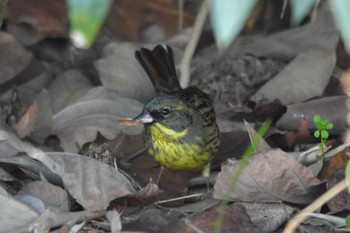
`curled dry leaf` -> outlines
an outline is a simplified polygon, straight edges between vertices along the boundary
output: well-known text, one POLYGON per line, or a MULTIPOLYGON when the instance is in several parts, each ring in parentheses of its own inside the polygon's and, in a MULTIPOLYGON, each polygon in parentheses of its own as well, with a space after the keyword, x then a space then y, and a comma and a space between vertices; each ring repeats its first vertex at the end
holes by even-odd
MULTIPOLYGON (((317 197, 321 192, 320 188, 321 181, 317 179, 310 169, 297 162, 295 158, 291 156, 279 149, 275 149, 254 154, 249 160, 249 162, 240 175, 234 187, 233 192, 229 195, 229 199, 234 201, 267 202, 285 201, 302 204, 309 203, 317 197)), ((222 170, 219 174, 214 189, 214 198, 220 199, 224 199, 233 177, 240 165, 238 161, 234 160, 229 160, 226 164, 222 166, 222 170)))

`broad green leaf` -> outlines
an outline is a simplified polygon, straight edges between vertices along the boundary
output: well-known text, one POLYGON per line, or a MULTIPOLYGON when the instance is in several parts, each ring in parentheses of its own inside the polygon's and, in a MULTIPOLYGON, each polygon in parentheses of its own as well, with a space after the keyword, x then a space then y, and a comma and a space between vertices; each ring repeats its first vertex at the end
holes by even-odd
POLYGON ((345 175, 347 185, 349 194, 350 192, 350 161, 348 161, 346 166, 345 175))
POLYGON ((245 24, 248 17, 256 4, 257 0, 212 0, 210 5, 211 21, 213 27, 214 35, 216 39, 217 46, 222 50, 228 47, 241 30, 245 24))
POLYGON ((320 130, 316 130, 314 133, 314 137, 319 138, 320 134, 320 130))
POLYGON ((106 16, 107 13, 112 2, 111 0, 66 0, 68 6, 71 31, 71 38, 75 46, 79 48, 86 48, 90 46, 94 41, 106 16))
POLYGON ((292 15, 291 16, 291 24, 293 25, 297 25, 301 23, 301 22, 310 11, 313 6, 314 6, 315 2, 315 0, 291 0, 292 15))
POLYGON ((350 1, 348 0, 331 0, 330 3, 332 7, 333 11, 333 15, 336 23, 340 31, 341 36, 343 40, 348 53, 350 53, 350 23, 349 25, 350 19, 349 13, 350 11, 350 1))
POLYGON ((325 139, 327 139, 329 137, 329 133, 325 130, 321 130, 321 137, 325 139))

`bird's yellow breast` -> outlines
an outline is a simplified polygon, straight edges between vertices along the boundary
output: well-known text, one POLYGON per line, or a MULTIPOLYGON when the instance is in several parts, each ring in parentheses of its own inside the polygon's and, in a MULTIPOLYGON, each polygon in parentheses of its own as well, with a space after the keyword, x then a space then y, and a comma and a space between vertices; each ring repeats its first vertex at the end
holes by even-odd
POLYGON ((204 167, 210 161, 214 154, 209 151, 203 150, 202 146, 199 139, 198 142, 192 141, 188 142, 184 137, 189 133, 187 128, 183 130, 178 132, 171 129, 167 128, 159 123, 156 123, 148 129, 150 137, 151 137, 152 145, 148 147, 148 152, 154 159, 157 162, 162 166, 174 170, 184 170, 199 169, 204 167))

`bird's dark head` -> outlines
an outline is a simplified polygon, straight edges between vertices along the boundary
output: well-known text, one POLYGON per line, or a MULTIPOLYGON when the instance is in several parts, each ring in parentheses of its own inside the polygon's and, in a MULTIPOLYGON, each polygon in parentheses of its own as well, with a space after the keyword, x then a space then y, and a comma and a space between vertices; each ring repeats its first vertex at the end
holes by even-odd
POLYGON ((193 120, 193 114, 194 110, 186 103, 177 97, 169 95, 161 95, 163 96, 158 96, 150 100, 144 107, 143 112, 134 119, 139 121, 147 126, 151 126, 156 123, 158 123, 163 126, 167 128, 178 132, 183 130, 191 124, 193 120))

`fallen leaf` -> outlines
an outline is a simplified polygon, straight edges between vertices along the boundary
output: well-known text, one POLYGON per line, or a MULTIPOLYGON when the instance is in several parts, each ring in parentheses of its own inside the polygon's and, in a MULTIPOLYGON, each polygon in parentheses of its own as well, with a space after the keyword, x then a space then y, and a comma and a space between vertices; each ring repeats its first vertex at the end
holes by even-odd
MULTIPOLYGON (((243 233, 259 233, 263 232, 262 229, 254 225, 250 218, 245 209, 242 205, 232 204, 225 209, 223 222, 220 227, 220 232, 243 233)), ((200 231, 207 231, 209 228, 211 233, 215 227, 217 227, 216 221, 218 217, 219 212, 217 207, 212 207, 209 211, 205 211, 198 214, 194 217, 190 219, 186 219, 185 224, 184 222, 183 227, 178 229, 173 232, 191 233, 197 229, 200 231)))
POLYGON ((93 62, 99 74, 102 83, 105 88, 113 91, 122 96, 141 101, 146 101, 154 96, 154 89, 151 82, 142 68, 138 63, 134 55, 136 50, 138 49, 133 43, 119 43, 108 44, 104 49, 104 58, 93 62))
POLYGON ((299 103, 321 95, 328 83, 334 68, 336 60, 335 53, 335 45, 334 48, 329 49, 327 48, 317 47, 313 49, 310 49, 300 54, 273 78, 258 90, 250 99, 251 101, 256 102, 262 99, 267 99, 271 101, 278 99, 283 104, 299 103))
POLYGON ((29 107, 26 111, 25 113, 19 121, 15 126, 15 128, 19 137, 22 138, 23 138, 29 135, 32 131, 34 127, 35 122, 37 117, 38 108, 36 103, 35 103, 29 107))
POLYGON ((348 161, 347 153, 348 149, 349 148, 346 148, 334 155, 328 160, 325 161, 320 173, 319 176, 320 179, 327 179, 332 176, 333 176, 334 173, 340 170, 344 170, 348 161))
POLYGON ((0 33, 0 63, 1 77, 0 84, 2 84, 16 76, 19 73, 28 65, 33 55, 26 50, 25 50, 21 44, 11 35, 2 31, 0 33))
POLYGON ((53 116, 53 123, 52 134, 58 136, 65 152, 78 152, 85 143, 94 141, 99 131, 105 138, 110 140, 117 136, 121 132, 134 135, 141 134, 142 126, 128 127, 123 126, 117 123, 115 120, 127 117, 136 116, 141 112, 143 105, 139 102, 132 99, 124 98, 113 92, 107 90, 103 87, 97 87, 92 89, 74 103, 61 110, 53 116))
MULTIPOLYGON (((350 195, 348 191, 349 190, 343 190, 343 191, 339 193, 330 200, 327 203, 327 205, 331 211, 335 213, 350 209, 350 195)), ((345 175, 344 170, 340 170, 335 172, 329 177, 328 176, 327 190, 331 189, 331 188, 337 184, 345 178, 345 175)))
MULTIPOLYGON (((275 149, 253 154, 248 163, 240 175, 234 187, 233 192, 229 195, 229 199, 233 201, 266 202, 286 201, 301 204, 309 203, 321 194, 320 187, 321 181, 317 179, 310 170, 299 163, 291 156, 279 149, 275 149)), ((214 198, 219 199, 224 199, 229 186, 232 181, 232 177, 235 175, 238 168, 240 166, 238 161, 230 159, 222 166, 222 170, 217 177, 217 181, 214 187, 214 198)))
POLYGON ((63 0, 29 0, 24 2, 19 0, 16 0, 9 2, 8 14, 8 30, 18 38, 21 39, 21 42, 26 45, 31 45, 46 37, 60 37, 67 38, 69 33, 68 24, 68 12, 65 4, 63 0))
POLYGON ((277 230, 280 226, 290 219, 290 216, 297 211, 297 209, 282 203, 257 203, 239 202, 235 204, 241 205, 245 207, 247 213, 251 219, 252 222, 259 228, 266 232, 273 232, 277 230))
POLYGON ((26 224, 30 223, 36 219, 39 215, 34 209, 30 207, 9 195, 8 196, 0 194, 0 206, 2 206, 1 210, 0 227, 1 231, 6 232, 8 232, 26 224))
POLYGON ((35 153, 33 156, 62 178, 65 187, 77 202, 87 210, 91 211, 104 210, 108 207, 110 202, 114 199, 128 195, 133 194, 135 190, 125 176, 111 166, 90 158, 76 154, 53 152, 48 153, 35 153))
POLYGON ((18 194, 23 195, 31 195, 38 198, 43 201, 46 207, 54 208, 63 212, 66 212, 70 210, 72 204, 70 200, 70 198, 68 194, 65 190, 60 187, 54 185, 47 182, 39 181, 34 181, 32 182, 26 183, 18 194))

